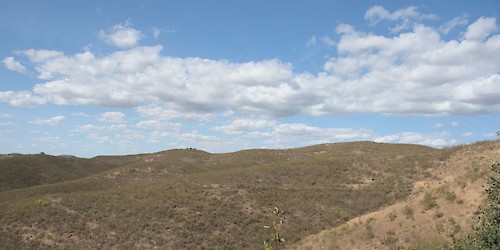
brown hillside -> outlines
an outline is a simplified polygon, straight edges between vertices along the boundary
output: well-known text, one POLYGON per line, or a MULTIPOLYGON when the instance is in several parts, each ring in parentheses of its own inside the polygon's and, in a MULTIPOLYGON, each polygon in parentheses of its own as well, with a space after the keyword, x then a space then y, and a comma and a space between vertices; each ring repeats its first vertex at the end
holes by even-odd
POLYGON ((283 232, 289 246, 309 236, 340 225, 349 220, 409 199, 410 195, 418 195, 416 184, 432 179, 436 179, 449 157, 466 148, 435 149, 418 145, 386 144, 367 142, 326 144, 287 150, 248 150, 225 154, 213 154, 192 149, 167 151, 150 154, 125 156, 99 157, 95 159, 117 167, 98 174, 70 181, 0 192, 0 237, 4 248, 118 248, 209 249, 227 248, 234 249, 260 249, 270 232, 262 226, 270 223, 272 209, 277 206, 285 211, 286 221, 283 232))
POLYGON ((380 210, 357 217, 337 227, 307 237, 289 248, 294 249, 394 249, 398 247, 404 247, 408 249, 438 249, 451 241, 451 235, 459 236, 469 232, 477 216, 478 209, 485 197, 485 186, 489 168, 492 164, 500 162, 500 141, 493 142, 483 142, 457 148, 448 160, 442 163, 437 167, 426 172, 427 178, 414 183, 411 195, 404 200, 380 210))
POLYGON ((77 179, 99 173, 113 168, 117 166, 106 162, 95 159, 87 159, 70 156, 56 156, 41 154, 36 154, 32 155, 6 155, 0 158, 0 192, 8 190, 53 183, 77 179))

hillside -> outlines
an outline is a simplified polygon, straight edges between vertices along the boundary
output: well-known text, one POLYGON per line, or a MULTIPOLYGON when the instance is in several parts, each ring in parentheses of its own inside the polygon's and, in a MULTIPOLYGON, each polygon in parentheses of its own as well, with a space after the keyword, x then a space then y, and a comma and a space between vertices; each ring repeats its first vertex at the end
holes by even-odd
MULTIPOLYGON (((150 154, 123 156, 104 156, 91 159, 111 166, 110 170, 68 181, 0 192, 0 209, 3 213, 0 218, 0 238, 4 239, 2 248, 130 248, 205 249, 225 248, 238 249, 261 249, 263 242, 271 233, 262 226, 270 223, 272 210, 276 206, 285 211, 286 222, 283 228, 288 247, 309 246, 314 249, 323 248, 310 242, 331 241, 338 247, 344 244, 341 238, 323 237, 329 231, 363 217, 413 200, 418 204, 418 195, 424 194, 431 183, 447 180, 446 176, 454 174, 453 165, 465 157, 468 149, 477 145, 440 149, 414 145, 355 142, 347 143, 325 144, 286 150, 248 150, 224 154, 212 154, 194 149, 172 150, 150 154)), ((497 142, 480 143, 486 148, 500 149, 497 142)), ((486 162, 477 160, 480 174, 486 162)), ((421 211, 415 208, 414 219, 418 220, 421 211)), ((458 192, 451 186, 441 192, 458 192)), ((365 248, 372 243, 363 241, 359 248, 365 248)), ((478 157, 482 149, 477 149, 471 157, 478 157)), ((369 239, 378 239, 377 230, 373 229, 374 236, 369 239)), ((467 198, 457 197, 465 204, 469 204, 467 198)), ((346 242, 358 242, 354 235, 346 242)), ((439 211, 444 214, 440 218, 449 219, 444 210, 439 211)), ((394 221, 405 219, 399 213, 394 221)), ((465 161, 463 171, 468 172, 465 161)))
POLYGON ((0 159, 0 192, 8 190, 28 187, 65 181, 77 179, 99 173, 113 168, 119 166, 95 159, 87 159, 70 156, 55 156, 43 154, 26 155, 16 154, 12 155, 3 155, 0 159))
POLYGON ((429 171, 429 177, 414 183, 411 195, 404 200, 376 211, 354 218, 347 222, 338 226, 307 237, 289 247, 289 249, 397 249, 397 247, 403 247, 407 249, 439 249, 449 243, 452 235, 458 237, 469 234, 472 230, 472 225, 476 222, 479 210, 478 209, 485 199, 485 189, 487 176, 492 174, 489 168, 492 165, 500 162, 500 141, 494 142, 483 142, 456 148, 456 152, 446 161, 441 163, 438 167, 429 171))

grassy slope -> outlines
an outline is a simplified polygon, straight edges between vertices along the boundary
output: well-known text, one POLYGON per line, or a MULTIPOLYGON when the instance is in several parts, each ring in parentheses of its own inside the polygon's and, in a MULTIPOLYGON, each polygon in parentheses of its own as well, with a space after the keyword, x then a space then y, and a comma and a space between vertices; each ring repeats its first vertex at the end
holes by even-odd
POLYGON ((99 157, 95 160, 123 166, 102 173, 77 180, 22 189, 0 192, 0 210, 4 211, 0 218, 0 238, 9 240, 4 242, 6 248, 15 246, 28 247, 93 248, 97 247, 140 248, 151 248, 155 246, 182 249, 212 249, 216 248, 255 249, 262 247, 263 240, 271 233, 262 227, 270 222, 272 207, 277 206, 284 210, 287 218, 284 235, 291 244, 307 236, 338 225, 354 217, 374 211, 408 197, 416 181, 421 180, 448 158, 454 149, 439 150, 421 146, 383 144, 366 142, 320 145, 290 150, 249 150, 226 154, 212 154, 195 150, 174 150, 150 154, 122 157, 99 157))
POLYGON ((470 232, 477 216, 478 208, 481 204, 485 196, 486 176, 490 175, 489 168, 492 164, 500 163, 500 140, 491 142, 483 142, 456 148, 450 158, 440 166, 429 171, 429 178, 414 183, 412 194, 405 200, 377 211, 357 217, 344 224, 307 237, 288 247, 292 249, 395 249, 401 247, 408 249, 439 249, 451 241, 450 235, 459 236, 470 232))
POLYGON ((106 162, 95 159, 87 159, 68 156, 54 156, 42 154, 36 154, 34 155, 21 155, 5 156, 0 158, 0 192, 8 190, 53 183, 82 178, 88 176, 108 170, 117 166, 106 162))

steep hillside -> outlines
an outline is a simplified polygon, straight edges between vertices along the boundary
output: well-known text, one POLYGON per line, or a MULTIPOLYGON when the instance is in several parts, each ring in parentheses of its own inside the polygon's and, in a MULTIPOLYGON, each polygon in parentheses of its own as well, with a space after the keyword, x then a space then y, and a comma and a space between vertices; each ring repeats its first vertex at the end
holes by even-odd
POLYGON ((438 249, 449 243, 452 235, 458 237, 470 232, 478 214, 478 209, 485 198, 485 188, 487 176, 491 174, 488 167, 500 161, 500 141, 494 142, 483 142, 461 147, 457 147, 457 151, 446 161, 428 172, 428 178, 415 182, 413 186, 411 195, 404 200, 380 210, 357 217, 344 224, 307 237, 293 245, 289 246, 290 249, 395 249, 399 246, 408 249, 438 249))
POLYGON ((276 206, 285 211, 286 221, 283 231, 289 246, 308 236, 339 225, 354 218, 407 199, 414 191, 415 183, 431 178, 457 149, 453 148, 441 150, 415 145, 397 145, 368 142, 325 144, 295 149, 281 150, 249 150, 225 154, 213 154, 192 149, 167 151, 150 154, 119 157, 99 157, 95 159, 119 167, 81 179, 22 189, 0 192, 0 226, 0 237, 6 240, 3 247, 40 248, 134 248, 205 249, 227 248, 236 249, 259 249, 270 234, 263 226, 270 223, 272 209, 276 206))
POLYGON ((105 171, 113 168, 117 166, 106 162, 93 159, 87 159, 70 156, 54 156, 42 154, 28 155, 17 155, 5 155, 0 158, 0 192, 8 190, 33 186, 53 183, 77 179, 105 171))

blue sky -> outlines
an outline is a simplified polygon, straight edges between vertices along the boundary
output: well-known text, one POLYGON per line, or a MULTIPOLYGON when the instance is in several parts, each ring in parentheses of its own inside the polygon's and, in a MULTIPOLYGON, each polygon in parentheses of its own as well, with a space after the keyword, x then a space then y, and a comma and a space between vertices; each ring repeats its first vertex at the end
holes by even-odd
POLYGON ((462 1, 200 1, 1 1, 0 9, 0 152, 67 154, 85 157, 153 152, 174 148, 193 147, 216 153, 252 148, 289 148, 321 143, 365 140, 381 142, 422 144, 438 148, 475 141, 496 139, 495 132, 500 129, 500 28, 498 19, 500 4, 497 0, 462 1))

